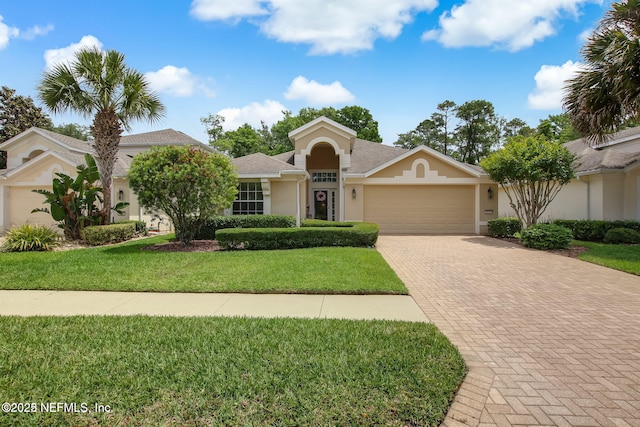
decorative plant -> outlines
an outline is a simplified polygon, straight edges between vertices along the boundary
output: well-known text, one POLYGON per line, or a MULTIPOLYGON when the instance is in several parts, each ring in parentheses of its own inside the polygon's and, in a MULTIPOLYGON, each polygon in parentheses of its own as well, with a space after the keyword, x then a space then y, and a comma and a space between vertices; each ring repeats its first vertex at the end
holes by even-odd
POLYGON ((0 249, 9 252, 44 251, 48 251, 58 244, 59 236, 52 230, 44 226, 28 224, 22 226, 10 229, 7 233, 6 240, 0 249))
MULTIPOLYGON (((38 189, 33 191, 45 196, 44 204, 49 204, 50 208, 35 209, 31 211, 49 213, 55 221, 59 222, 59 226, 64 232, 65 238, 77 240, 81 238, 81 232, 84 227, 105 224, 107 215, 98 206, 103 203, 102 188, 97 186, 100 176, 95 161, 91 155, 85 154, 86 165, 77 166, 77 175, 75 179, 63 173, 56 173, 52 183, 52 191, 38 189)), ((125 202, 121 202, 111 209, 119 213, 129 204, 125 202)))

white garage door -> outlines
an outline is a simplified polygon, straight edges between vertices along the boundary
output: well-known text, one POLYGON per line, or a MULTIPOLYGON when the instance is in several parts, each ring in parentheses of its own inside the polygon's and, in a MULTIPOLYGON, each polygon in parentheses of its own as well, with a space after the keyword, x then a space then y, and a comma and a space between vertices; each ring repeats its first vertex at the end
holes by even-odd
POLYGON ((23 223, 39 224, 49 226, 57 230, 56 226, 57 222, 53 220, 50 214, 42 213, 31 213, 32 209, 49 208, 49 205, 44 205, 45 196, 31 191, 31 188, 21 187, 11 187, 9 200, 10 226, 25 224, 23 223))
POLYGON ((475 233, 475 186, 364 186, 364 221, 378 223, 382 233, 423 233, 446 234, 460 234, 475 233))

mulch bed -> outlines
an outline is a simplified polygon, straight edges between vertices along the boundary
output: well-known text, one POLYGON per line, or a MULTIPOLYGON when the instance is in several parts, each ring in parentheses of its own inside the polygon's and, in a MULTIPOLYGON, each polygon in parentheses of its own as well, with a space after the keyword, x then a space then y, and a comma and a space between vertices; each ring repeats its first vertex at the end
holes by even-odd
POLYGON ((175 241, 143 247, 142 250, 166 252, 207 252, 222 251, 223 249, 218 244, 217 240, 193 240, 189 245, 185 245, 181 242, 175 241))
MULTIPOLYGON (((573 258, 577 258, 580 254, 589 250, 589 248, 582 246, 571 245, 568 249, 559 249, 547 250, 546 252, 569 257, 573 258)), ((507 241, 521 246, 524 246, 520 240, 516 238, 500 238, 499 240, 507 241)))

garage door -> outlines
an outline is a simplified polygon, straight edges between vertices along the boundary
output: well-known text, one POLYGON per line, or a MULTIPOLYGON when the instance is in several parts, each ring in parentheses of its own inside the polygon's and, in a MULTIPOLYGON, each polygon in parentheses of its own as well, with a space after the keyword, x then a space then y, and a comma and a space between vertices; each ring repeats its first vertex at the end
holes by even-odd
POLYGON ((33 223, 55 227, 57 223, 49 214, 43 213, 31 213, 32 209, 49 208, 49 206, 44 204, 45 196, 32 192, 31 188, 19 187, 11 187, 8 200, 10 204, 9 208, 11 225, 20 225, 26 223, 33 223))
POLYGON ((377 223, 383 233, 428 233, 449 234, 475 233, 475 186, 364 186, 364 221, 377 223))

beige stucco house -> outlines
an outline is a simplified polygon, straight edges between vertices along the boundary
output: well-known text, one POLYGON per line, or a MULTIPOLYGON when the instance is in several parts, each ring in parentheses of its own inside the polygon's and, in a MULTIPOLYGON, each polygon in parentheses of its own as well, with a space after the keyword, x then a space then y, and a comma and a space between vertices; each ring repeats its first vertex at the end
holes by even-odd
MULTIPOLYGON (((227 214, 273 214, 292 215, 299 219, 312 218, 340 221, 365 221, 379 223, 382 233, 447 233, 484 234, 487 230, 487 221, 498 216, 497 187, 479 167, 464 164, 424 146, 407 150, 358 139, 354 131, 325 117, 321 117, 291 132, 289 136, 295 147, 293 151, 273 156, 254 154, 234 159, 240 181, 238 197, 227 214)), ((57 171, 74 176, 76 166, 84 162, 83 155, 94 151, 89 143, 33 127, 0 145, 8 154, 7 170, 0 170, 0 232, 22 223, 54 224, 50 216, 42 213, 30 213, 32 209, 42 207, 43 196, 31 191, 36 188, 51 189, 51 179, 57 171)), ((112 200, 130 202, 123 216, 116 215, 113 220, 138 219, 150 221, 151 217, 141 210, 135 196, 129 188, 126 175, 133 155, 156 145, 197 144, 208 150, 212 149, 173 129, 123 137, 115 170, 112 200)))
POLYGON ((231 212, 238 214, 278 214, 293 215, 299 218, 311 218, 341 221, 364 221, 378 223, 382 233, 449 233, 486 234, 487 222, 498 215, 497 187, 479 167, 462 163, 424 146, 408 150, 358 139, 355 131, 323 116, 289 133, 289 137, 294 145, 293 151, 273 156, 254 154, 234 159, 240 179, 240 193, 231 212))
MULTIPOLYGON (((582 138, 565 143, 567 149, 578 156, 576 171, 576 178, 564 187, 543 214, 541 220, 550 221, 555 219, 640 220, 640 126, 619 132, 604 144, 591 148, 582 138)), ((513 211, 509 205, 508 199, 501 188, 499 194, 499 216, 513 216, 513 211)))
MULTIPOLYGON (((43 203, 45 197, 31 190, 36 189, 51 189, 52 180, 55 173, 60 172, 75 177, 77 165, 84 164, 85 153, 95 154, 91 143, 39 128, 31 128, 1 144, 0 149, 7 152, 7 168, 0 170, 0 234, 13 226, 25 223, 34 223, 52 226, 56 224, 50 216, 44 213, 31 213, 32 209, 46 207, 43 203)), ((199 145, 203 149, 212 151, 211 148, 180 132, 170 129, 133 135, 122 136, 119 153, 114 169, 114 178, 112 200, 116 203, 122 201, 131 203, 125 210, 124 215, 113 213, 115 221, 127 219, 141 219, 151 223, 152 216, 145 214, 140 207, 135 196, 128 186, 127 171, 135 154, 157 145, 199 145)))

